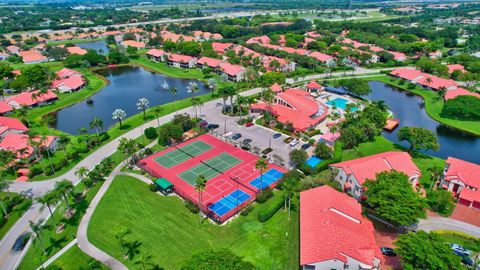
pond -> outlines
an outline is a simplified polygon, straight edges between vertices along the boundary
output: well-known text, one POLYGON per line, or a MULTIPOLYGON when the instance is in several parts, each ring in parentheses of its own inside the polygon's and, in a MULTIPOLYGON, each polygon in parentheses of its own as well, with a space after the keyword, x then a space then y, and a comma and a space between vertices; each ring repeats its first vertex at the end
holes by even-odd
MULTIPOLYGON (((136 114, 141 113, 136 106, 136 102, 141 98, 148 98, 151 107, 190 97, 193 95, 187 92, 187 87, 190 82, 197 82, 200 91, 194 95, 202 95, 210 92, 209 88, 203 83, 195 80, 179 79, 148 71, 140 67, 126 66, 111 68, 104 69, 96 72, 108 79, 110 83, 105 87, 90 97, 92 102, 90 103, 85 100, 68 107, 62 109, 51 114, 55 120, 52 127, 71 134, 79 134, 79 129, 84 128, 89 129, 89 124, 95 116, 103 121, 105 130, 117 122, 112 119, 112 112, 118 108, 123 110, 127 113, 127 118, 136 114), (175 86, 178 94, 174 95, 169 90, 175 86)), ((95 131, 89 130, 90 134, 95 131)), ((89 91, 85 89, 79 91, 89 91)))
POLYGON ((98 40, 96 41, 80 43, 74 44, 77 46, 84 49, 92 49, 97 51, 97 52, 105 55, 108 54, 109 50, 108 46, 105 41, 106 40, 98 40))
POLYGON ((400 125, 392 132, 384 132, 383 135, 388 139, 396 143, 408 147, 407 143, 398 141, 397 133, 400 128, 406 126, 421 127, 426 128, 436 133, 440 146, 439 152, 431 151, 423 151, 424 153, 445 159, 451 156, 480 164, 480 137, 475 136, 449 127, 438 122, 429 117, 425 110, 425 105, 422 98, 400 89, 381 82, 369 82, 372 91, 367 98, 371 100, 384 100, 394 114, 396 118, 400 120, 400 125))

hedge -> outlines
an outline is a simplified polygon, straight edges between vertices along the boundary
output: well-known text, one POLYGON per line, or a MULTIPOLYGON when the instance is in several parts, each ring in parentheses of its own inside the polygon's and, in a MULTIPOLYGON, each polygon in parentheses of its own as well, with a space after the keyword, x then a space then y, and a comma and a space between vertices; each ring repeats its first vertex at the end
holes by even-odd
POLYGON ((257 217, 260 222, 265 222, 269 220, 283 205, 284 204, 284 200, 283 196, 276 196, 270 200, 270 203, 260 210, 257 217))

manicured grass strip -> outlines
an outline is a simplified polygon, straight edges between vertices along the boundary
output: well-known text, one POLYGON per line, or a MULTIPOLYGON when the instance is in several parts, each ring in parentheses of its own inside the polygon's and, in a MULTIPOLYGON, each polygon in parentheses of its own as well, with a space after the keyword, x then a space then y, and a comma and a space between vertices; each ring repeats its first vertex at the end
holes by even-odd
POLYGON ((69 270, 90 269, 109 269, 101 263, 95 261, 95 260, 83 252, 78 246, 79 245, 74 245, 67 251, 63 254, 48 267, 46 269, 50 269, 56 266, 63 270, 69 270), (99 268, 93 268, 94 266, 99 268))
POLYGON ((459 244, 466 248, 466 249, 471 250, 475 252, 479 252, 480 250, 480 239, 463 233, 454 231, 446 230, 438 230, 433 232, 439 234, 442 240, 450 244, 450 243, 459 244))
POLYGON ((285 211, 281 210, 265 223, 260 223, 257 219, 258 210, 269 205, 274 200, 270 200, 263 204, 257 204, 248 216, 240 216, 224 226, 213 225, 206 221, 199 225, 198 215, 190 213, 180 199, 174 196, 161 196, 148 190, 148 186, 136 179, 124 176, 118 176, 114 181, 96 209, 89 226, 88 231, 89 240, 100 249, 120 260, 130 269, 137 269, 132 260, 124 260, 121 254, 121 247, 114 235, 119 226, 129 228, 132 233, 126 238, 141 243, 138 249, 139 254, 152 254, 152 262, 166 269, 177 269, 182 261, 197 251, 210 248, 226 248, 243 257, 261 269, 298 269, 298 212, 294 209, 290 222, 285 211))
POLYGON ((391 77, 384 75, 379 76, 364 78, 364 79, 370 81, 379 81, 396 87, 420 96, 424 99, 425 103, 425 107, 426 111, 431 118, 439 122, 451 127, 455 128, 480 136, 480 121, 470 121, 460 120, 442 117, 441 113, 444 103, 444 102, 438 99, 437 93, 431 90, 422 89, 419 85, 412 89, 408 89, 408 83, 401 85, 398 79, 393 79, 393 81, 391 77))

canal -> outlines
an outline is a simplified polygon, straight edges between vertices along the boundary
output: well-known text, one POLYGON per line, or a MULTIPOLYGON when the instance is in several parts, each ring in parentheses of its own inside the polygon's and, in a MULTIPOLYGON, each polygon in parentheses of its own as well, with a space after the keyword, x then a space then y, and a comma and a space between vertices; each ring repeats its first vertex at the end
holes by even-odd
POLYGON ((425 110, 425 106, 423 98, 389 85, 382 82, 373 81, 369 82, 372 92, 368 95, 368 99, 373 100, 384 100, 394 114, 396 118, 400 120, 400 125, 392 132, 383 132, 384 136, 391 141, 407 147, 407 143, 398 141, 397 133, 400 128, 405 126, 420 127, 426 128, 432 131, 437 135, 440 146, 439 152, 431 151, 423 151, 424 153, 444 159, 451 156, 466 160, 472 162, 480 164, 480 137, 475 136, 447 126, 440 123, 429 117, 425 110))
MULTIPOLYGON (((105 87, 90 97, 91 103, 85 100, 68 107, 59 110, 51 114, 55 120, 52 127, 71 134, 79 134, 80 128, 86 128, 91 133, 95 132, 89 129, 89 124, 95 116, 103 121, 105 130, 117 122, 112 119, 112 112, 118 108, 123 110, 127 113, 127 118, 141 112, 137 109, 136 102, 141 98, 148 98, 150 107, 168 103, 173 101, 192 97, 192 94, 187 92, 187 87, 190 82, 196 82, 200 91, 194 95, 201 95, 209 93, 209 88, 203 83, 199 81, 175 78, 148 71, 140 67, 125 66, 104 69, 96 72, 108 79, 110 83, 105 87), (173 95, 170 90, 173 86, 178 90, 177 94, 173 95)), ((85 89, 83 91, 89 91, 85 89)))

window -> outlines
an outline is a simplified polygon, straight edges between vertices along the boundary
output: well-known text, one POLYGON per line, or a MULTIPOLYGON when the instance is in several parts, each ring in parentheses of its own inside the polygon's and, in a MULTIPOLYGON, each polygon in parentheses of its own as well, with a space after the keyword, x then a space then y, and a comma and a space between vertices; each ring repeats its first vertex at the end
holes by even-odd
POLYGON ((315 270, 315 266, 311 265, 304 265, 303 269, 306 270, 315 270))

